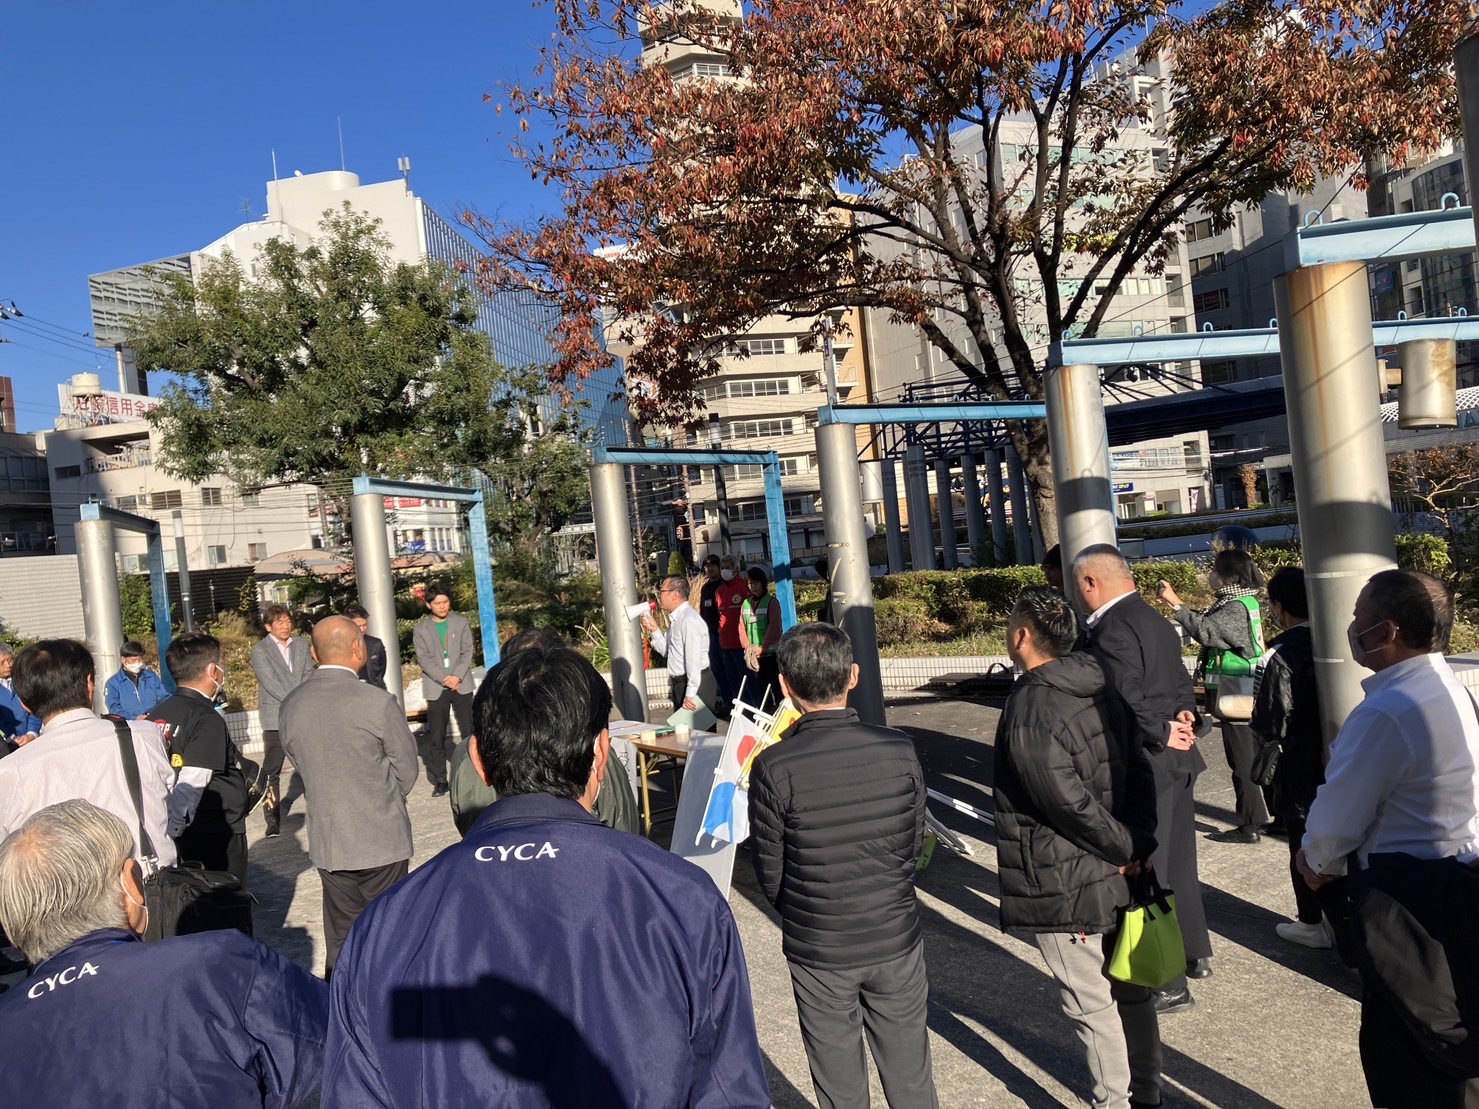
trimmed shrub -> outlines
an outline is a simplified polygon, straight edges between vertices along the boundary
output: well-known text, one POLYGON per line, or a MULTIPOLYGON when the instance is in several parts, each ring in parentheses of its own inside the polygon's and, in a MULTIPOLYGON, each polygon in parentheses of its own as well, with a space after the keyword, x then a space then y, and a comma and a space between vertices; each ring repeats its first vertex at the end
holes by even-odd
POLYGON ((876 600, 875 606, 878 640, 880 647, 933 638, 944 630, 939 621, 934 618, 927 602, 913 597, 896 597, 876 600))
POLYGON ((1398 567, 1421 571, 1440 577, 1446 576, 1452 567, 1453 562, 1447 542, 1441 536, 1425 533, 1406 533, 1395 536, 1398 567))

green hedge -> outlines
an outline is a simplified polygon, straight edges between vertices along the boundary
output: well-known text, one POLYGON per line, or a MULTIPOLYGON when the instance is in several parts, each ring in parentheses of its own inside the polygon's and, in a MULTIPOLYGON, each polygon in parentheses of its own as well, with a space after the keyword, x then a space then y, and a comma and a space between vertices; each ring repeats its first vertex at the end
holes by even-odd
MULTIPOLYGON (((873 592, 881 613, 885 602, 911 601, 923 605, 923 609, 889 606, 892 613, 906 613, 911 621, 922 610, 930 619, 957 627, 964 623, 980 624, 987 618, 1002 618, 1008 615, 1019 594, 1028 587, 1045 585, 1047 580, 1038 566, 907 572, 874 579, 873 592)), ((1199 581, 1199 569, 1194 563, 1165 561, 1139 563, 1134 566, 1136 586, 1148 596, 1153 596, 1158 582, 1167 579, 1180 594, 1192 591, 1199 581)))

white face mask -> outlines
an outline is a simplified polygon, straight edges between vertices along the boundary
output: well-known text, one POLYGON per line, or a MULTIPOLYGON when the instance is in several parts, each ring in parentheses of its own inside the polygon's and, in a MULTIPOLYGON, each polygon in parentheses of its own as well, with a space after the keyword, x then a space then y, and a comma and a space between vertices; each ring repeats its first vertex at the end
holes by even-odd
POLYGON ((124 669, 131 674, 138 674, 142 672, 144 668, 144 664, 141 662, 136 663, 129 663, 124 665, 124 669))
POLYGON ((1367 656, 1383 648, 1378 647, 1369 652, 1360 644, 1360 638, 1386 623, 1385 619, 1357 633, 1351 624, 1347 630, 1348 641, 1354 661, 1359 665, 1364 665, 1367 656))
POLYGON ((148 928, 149 911, 147 905, 136 900, 130 891, 128 885, 120 875, 119 884, 125 898, 130 904, 143 911, 143 920, 138 934, 142 935, 146 933, 148 928))
POLYGON ((726 582, 733 580, 736 575, 736 570, 729 568, 722 568, 720 572, 722 580, 726 582))

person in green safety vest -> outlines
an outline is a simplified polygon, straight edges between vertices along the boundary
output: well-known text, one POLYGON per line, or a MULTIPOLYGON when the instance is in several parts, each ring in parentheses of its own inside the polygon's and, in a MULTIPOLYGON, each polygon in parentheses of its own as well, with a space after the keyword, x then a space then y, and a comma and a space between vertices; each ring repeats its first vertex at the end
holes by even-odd
POLYGON ((764 570, 757 566, 747 570, 749 597, 742 603, 740 631, 747 667, 756 674, 760 689, 755 702, 763 708, 774 708, 783 697, 779 685, 778 665, 775 652, 783 630, 777 600, 769 591, 769 578, 764 570))

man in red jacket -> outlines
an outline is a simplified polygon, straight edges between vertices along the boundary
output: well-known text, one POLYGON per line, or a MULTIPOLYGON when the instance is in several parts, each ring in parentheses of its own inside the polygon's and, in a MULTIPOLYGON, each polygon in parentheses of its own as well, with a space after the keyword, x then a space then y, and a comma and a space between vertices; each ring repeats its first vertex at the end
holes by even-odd
POLYGON ((778 655, 781 688, 803 714, 780 742, 756 757, 749 792, 753 856, 761 889, 781 914, 783 941, 815 1092, 821 1109, 868 1105, 868 1073, 863 1047, 865 1029, 887 1101, 895 1109, 923 1109, 936 1104, 927 1023, 928 988, 914 878, 925 831, 925 783, 911 737, 901 732, 863 723, 846 702, 859 677, 848 636, 832 624, 808 623, 791 628, 780 641, 778 655))

